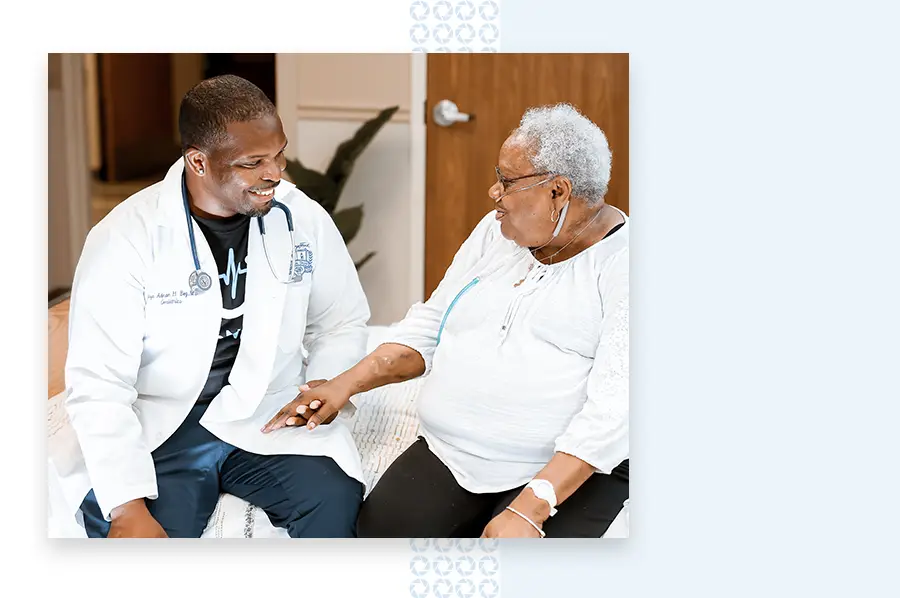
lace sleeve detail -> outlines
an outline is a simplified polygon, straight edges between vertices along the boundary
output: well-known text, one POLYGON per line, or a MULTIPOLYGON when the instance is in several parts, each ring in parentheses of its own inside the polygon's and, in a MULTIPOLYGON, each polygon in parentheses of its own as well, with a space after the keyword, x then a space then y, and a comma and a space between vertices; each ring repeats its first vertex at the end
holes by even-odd
POLYGON ((601 274, 599 284, 603 308, 600 339, 587 385, 587 397, 583 408, 572 420, 564 433, 557 440, 555 450, 581 458, 601 473, 608 473, 628 457, 629 405, 629 297, 628 252, 626 248, 614 256, 601 274))

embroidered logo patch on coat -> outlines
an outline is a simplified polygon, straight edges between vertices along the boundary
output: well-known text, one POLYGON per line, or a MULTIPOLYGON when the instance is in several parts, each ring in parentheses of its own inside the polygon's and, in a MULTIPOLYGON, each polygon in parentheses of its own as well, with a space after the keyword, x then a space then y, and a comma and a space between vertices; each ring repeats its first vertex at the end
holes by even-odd
POLYGON ((313 259, 313 253, 309 246, 309 243, 300 243, 294 247, 293 271, 290 277, 296 282, 302 281, 304 274, 313 272, 314 268, 313 259))

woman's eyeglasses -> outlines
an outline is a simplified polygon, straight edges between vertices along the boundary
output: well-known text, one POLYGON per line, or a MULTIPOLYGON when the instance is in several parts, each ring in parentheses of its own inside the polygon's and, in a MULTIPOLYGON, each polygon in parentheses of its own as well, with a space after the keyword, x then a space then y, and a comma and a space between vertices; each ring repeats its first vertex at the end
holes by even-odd
POLYGON ((499 169, 499 166, 495 166, 496 173, 498 182, 501 186, 503 192, 501 196, 495 199, 496 202, 501 198, 512 193, 527 190, 542 184, 552 179, 557 174, 547 171, 528 174, 513 178, 508 178, 503 176, 499 169), (546 175, 553 175, 548 178, 531 185, 510 191, 509 187, 514 183, 521 180, 538 176, 544 176, 546 175))

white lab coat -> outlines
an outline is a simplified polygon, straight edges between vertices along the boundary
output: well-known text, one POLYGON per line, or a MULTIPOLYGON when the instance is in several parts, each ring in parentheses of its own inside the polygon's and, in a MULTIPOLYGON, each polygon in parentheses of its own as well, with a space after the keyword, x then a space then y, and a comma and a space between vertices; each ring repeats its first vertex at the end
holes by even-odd
MULTIPOLYGON (((68 438, 54 444, 50 457, 71 514, 76 514, 85 495, 92 487, 105 518, 115 506, 140 497, 157 498, 157 486, 151 452, 168 439, 185 419, 205 383, 217 343, 222 315, 222 304, 215 260, 200 228, 192 221, 201 269, 213 276, 213 289, 195 296, 188 293, 188 277, 194 269, 181 190, 183 163, 180 159, 168 172, 164 180, 134 195, 118 206, 89 233, 76 271, 71 298, 65 405, 71 422, 68 438)), ((289 427, 264 435, 259 428, 297 394, 297 387, 306 380, 332 378, 364 357, 369 309, 350 256, 328 213, 284 179, 274 195, 291 210, 295 232, 290 241, 284 213, 275 207, 264 217, 267 247, 274 267, 287 275, 292 244, 308 243, 313 255, 313 272, 288 286, 277 281, 267 263, 257 222, 250 225, 243 324, 240 347, 227 385, 211 403, 200 423, 223 441, 258 454, 328 455, 349 475, 364 484, 359 454, 343 418, 312 430, 289 427)))

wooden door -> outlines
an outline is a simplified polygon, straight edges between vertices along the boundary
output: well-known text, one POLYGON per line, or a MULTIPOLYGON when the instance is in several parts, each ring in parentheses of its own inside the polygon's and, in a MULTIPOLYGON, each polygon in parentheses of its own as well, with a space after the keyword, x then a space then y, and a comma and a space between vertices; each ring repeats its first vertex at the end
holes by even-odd
POLYGON ((98 71, 100 86, 102 164, 101 168, 102 178, 109 181, 117 181, 160 176, 181 154, 173 134, 175 118, 171 89, 171 60, 169 54, 98 54, 98 71))
POLYGON ((613 155, 610 187, 605 201, 628 213, 628 140, 629 65, 627 54, 429 54, 427 59, 425 261, 425 298, 431 295, 459 247, 482 217, 494 207, 487 190, 496 180, 494 168, 501 145, 528 107, 563 102, 573 104, 605 132, 613 155), (475 116, 470 122, 441 127, 432 118, 433 107, 444 98, 455 102, 460 111, 475 116))

